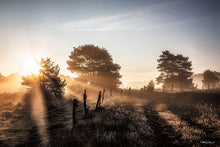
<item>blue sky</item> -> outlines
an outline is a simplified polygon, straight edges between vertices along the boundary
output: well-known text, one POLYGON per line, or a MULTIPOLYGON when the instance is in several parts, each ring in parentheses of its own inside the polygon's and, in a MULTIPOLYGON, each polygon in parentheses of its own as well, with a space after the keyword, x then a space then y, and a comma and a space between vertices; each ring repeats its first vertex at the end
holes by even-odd
POLYGON ((167 49, 174 53, 180 53, 186 56, 189 56, 193 63, 194 73, 200 73, 207 69, 220 71, 219 61, 220 49, 220 3, 216 0, 124 0, 82 0, 76 1, 61 0, 57 1, 29 0, 1 0, 0 3, 0 67, 0 72, 7 75, 13 72, 24 73, 24 65, 31 57, 51 57, 61 68, 61 73, 69 75, 71 74, 66 68, 67 66, 66 61, 73 48, 84 44, 94 44, 107 49, 112 55, 114 61, 122 66, 121 73, 123 76, 122 80, 125 86, 131 81, 148 81, 155 78, 159 74, 156 69, 157 61, 156 61, 162 50, 167 49))

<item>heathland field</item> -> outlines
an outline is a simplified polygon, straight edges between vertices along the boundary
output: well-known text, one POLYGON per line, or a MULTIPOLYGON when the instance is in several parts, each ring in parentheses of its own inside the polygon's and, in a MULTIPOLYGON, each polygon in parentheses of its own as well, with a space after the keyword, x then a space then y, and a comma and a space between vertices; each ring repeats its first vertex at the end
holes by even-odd
POLYGON ((216 146, 220 145, 220 93, 194 92, 177 93, 173 94, 163 93, 147 93, 139 95, 122 95, 115 93, 111 97, 106 95, 98 110, 95 111, 96 102, 98 94, 91 95, 87 92, 87 105, 88 111, 86 115, 84 114, 82 97, 67 96, 63 99, 42 97, 38 92, 31 91, 27 94, 19 93, 4 93, 0 94, 0 146, 30 146, 34 145, 47 146, 68 146, 72 145, 85 146, 97 146, 101 145, 112 146, 168 146, 174 145, 181 146, 192 145, 201 146, 203 145, 216 146), (76 108, 75 122, 72 121, 73 102, 73 98, 78 98, 78 105, 76 108))

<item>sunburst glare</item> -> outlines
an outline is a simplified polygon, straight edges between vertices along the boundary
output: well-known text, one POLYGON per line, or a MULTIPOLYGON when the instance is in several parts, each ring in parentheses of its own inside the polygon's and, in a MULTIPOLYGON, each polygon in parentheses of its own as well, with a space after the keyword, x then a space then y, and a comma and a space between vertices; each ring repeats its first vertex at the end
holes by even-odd
POLYGON ((34 58, 31 58, 25 59, 24 70, 23 75, 25 76, 31 74, 38 75, 40 70, 40 65, 38 64, 38 60, 37 59, 33 57, 34 58))

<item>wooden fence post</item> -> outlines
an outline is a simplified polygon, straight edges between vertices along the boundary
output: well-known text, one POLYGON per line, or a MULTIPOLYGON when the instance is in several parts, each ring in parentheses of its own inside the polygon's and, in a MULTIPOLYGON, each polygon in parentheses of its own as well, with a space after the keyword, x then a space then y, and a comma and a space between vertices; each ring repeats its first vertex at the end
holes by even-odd
POLYGON ((96 112, 100 106, 101 96, 101 91, 99 91, 98 99, 97 102, 95 110, 96 112))
POLYGON ((171 88, 172 94, 173 92, 173 85, 172 83, 171 88))
POLYGON ((87 99, 86 90, 85 88, 83 96, 84 104, 84 114, 86 117, 87 112, 86 101, 87 99))
POLYGON ((131 87, 129 87, 129 96, 131 93, 131 87))
POLYGON ((102 104, 104 100, 105 89, 103 89, 102 100, 102 104))

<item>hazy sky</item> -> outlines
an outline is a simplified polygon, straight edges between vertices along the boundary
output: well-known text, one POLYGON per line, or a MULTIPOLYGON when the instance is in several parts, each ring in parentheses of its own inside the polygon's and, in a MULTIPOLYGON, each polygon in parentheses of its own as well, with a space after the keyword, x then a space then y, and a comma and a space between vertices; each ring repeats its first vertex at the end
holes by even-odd
POLYGON ((51 57, 54 62, 60 65, 62 74, 71 74, 66 68, 67 66, 66 61, 74 47, 85 44, 94 44, 107 49, 113 57, 113 61, 121 65, 122 80, 125 84, 130 81, 147 81, 154 78, 159 74, 156 69, 157 59, 163 49, 167 49, 174 53, 180 53, 186 56, 189 56, 193 63, 193 71, 196 73, 202 72, 207 69, 220 71, 220 1, 208 0, 109 0, 77 0, 79 1, 69 0, 50 1, 44 0, 0 0, 0 73, 7 75, 13 72, 23 73, 25 65, 32 57, 51 57))

